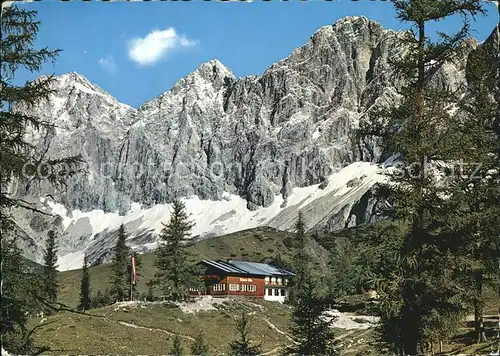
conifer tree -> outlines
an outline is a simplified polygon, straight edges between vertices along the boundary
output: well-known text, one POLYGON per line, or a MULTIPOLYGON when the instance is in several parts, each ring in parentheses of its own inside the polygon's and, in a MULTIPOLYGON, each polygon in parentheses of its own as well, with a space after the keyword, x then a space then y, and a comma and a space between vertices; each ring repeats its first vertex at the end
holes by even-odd
POLYGON ((57 273, 57 258, 56 235, 53 230, 49 230, 47 236, 46 246, 44 256, 44 264, 42 274, 42 296, 46 301, 50 303, 54 303, 57 299, 58 288, 57 273))
POLYGON ((107 288, 103 292, 99 289, 95 295, 90 297, 90 304, 91 308, 97 308, 109 305, 113 303, 113 298, 111 289, 107 288))
POLYGON ((364 290, 364 286, 369 278, 367 274, 369 271, 366 267, 362 259, 364 251, 354 241, 347 239, 342 240, 339 238, 334 241, 330 250, 329 263, 329 269, 331 273, 329 280, 329 292, 332 297, 338 297, 353 294, 361 294, 364 290))
POLYGON ((306 226, 302 212, 299 211, 298 217, 295 226, 296 239, 295 240, 295 252, 292 258, 292 264, 295 275, 291 280, 289 286, 289 302, 294 303, 297 297, 298 293, 303 287, 305 275, 310 268, 311 261, 309 256, 306 251, 307 243, 308 239, 306 235, 306 226))
POLYGON ((86 311, 90 308, 91 303, 90 298, 91 291, 90 290, 90 275, 88 270, 89 266, 88 256, 89 255, 85 254, 82 269, 82 276, 80 290, 80 302, 78 308, 79 310, 86 311))
POLYGON ((457 242, 465 272, 466 289, 472 291, 472 301, 474 310, 476 338, 478 343, 486 340, 483 318, 483 285, 489 280, 496 277, 500 246, 498 235, 500 228, 500 185, 498 172, 495 168, 500 166, 500 141, 494 130, 495 121, 500 103, 496 102, 494 94, 496 84, 500 79, 494 64, 499 64, 495 57, 499 54, 492 48, 492 43, 488 41, 471 52, 468 57, 466 70, 467 90, 459 105, 459 119, 455 126, 462 148, 455 159, 463 161, 460 170, 452 176, 453 188, 447 209, 453 213, 445 216, 450 226, 450 233, 459 238, 457 242))
POLYGON ((1 58, 0 95, 0 164, 0 216, 3 229, 12 228, 12 220, 8 213, 10 207, 18 207, 37 210, 33 205, 23 200, 16 198, 9 189, 9 185, 13 180, 31 178, 38 181, 42 175, 51 183, 58 185, 64 183, 64 179, 80 170, 81 156, 71 157, 60 159, 47 159, 44 152, 35 151, 31 142, 27 142, 25 133, 29 130, 34 130, 43 134, 54 130, 54 125, 34 116, 25 113, 22 109, 31 108, 45 99, 52 93, 51 84, 53 80, 52 76, 45 76, 21 86, 17 86, 13 84, 16 73, 20 68, 33 72, 38 72, 46 61, 54 61, 60 50, 50 50, 46 48, 38 50, 33 48, 40 24, 36 19, 36 11, 29 11, 13 6, 2 6, 1 17, 1 37, 0 54, 1 58))
POLYGON ((153 280, 151 280, 147 282, 146 285, 148 288, 147 292, 146 299, 151 302, 154 301, 155 296, 154 295, 154 286, 155 284, 153 280))
POLYGON ((2 235, 1 244, 1 285, 2 299, 0 304, 1 308, 1 317, 0 322, 2 343, 2 347, 9 352, 17 354, 30 354, 36 351, 27 323, 29 313, 39 309, 39 305, 33 302, 37 286, 35 276, 26 264, 26 260, 22 256, 15 239, 6 238, 2 235))
POLYGON ((251 340, 249 336, 251 320, 246 312, 243 312, 237 322, 236 326, 239 338, 229 344, 230 350, 230 355, 237 356, 245 356, 260 355, 261 351, 260 345, 253 345, 251 340))
POLYGON ((209 354, 209 348, 206 342, 204 334, 200 331, 196 336, 191 348, 191 355, 198 356, 208 356, 209 354))
POLYGON ((34 306, 29 304, 36 298, 25 298, 26 292, 33 288, 33 284, 25 284, 29 278, 31 283, 35 282, 32 275, 28 276, 28 268, 24 263, 20 263, 20 254, 13 244, 17 241, 11 236, 14 226, 10 212, 12 208, 22 208, 37 211, 35 206, 16 197, 11 190, 13 181, 26 179, 28 175, 33 180, 39 180, 42 175, 50 182, 57 185, 80 169, 81 156, 58 159, 48 159, 45 155, 46 150, 39 152, 34 150, 31 142, 26 141, 27 130, 39 131, 42 135, 54 129, 53 125, 35 116, 27 114, 22 109, 31 107, 48 97, 51 92, 51 84, 53 77, 43 77, 35 81, 30 81, 22 85, 15 85, 14 80, 19 69, 37 73, 46 61, 54 61, 59 51, 46 48, 36 49, 34 45, 40 24, 36 19, 36 11, 30 11, 2 3, 0 26, 0 167, 0 232, 2 239, 2 258, 0 269, 3 284, 1 292, 2 296, 2 337, 4 341, 8 338, 6 334, 23 333, 22 340, 18 342, 10 341, 2 343, 6 350, 24 354, 34 352, 26 346, 30 343, 24 313, 34 306))
POLYGON ((439 219, 446 201, 445 197, 448 190, 446 184, 438 184, 438 174, 428 168, 440 162, 450 160, 460 148, 451 124, 454 120, 451 108, 456 107, 457 97, 448 87, 443 87, 433 80, 435 74, 445 62, 455 58, 463 48, 462 43, 470 31, 466 16, 481 13, 481 5, 479 0, 393 0, 398 19, 411 25, 413 30, 402 36, 400 48, 404 50, 400 56, 393 59, 394 76, 402 83, 398 88, 400 99, 391 107, 378 107, 371 112, 368 126, 362 125, 362 133, 380 137, 384 151, 398 153, 398 165, 387 184, 382 184, 376 195, 387 202, 382 213, 389 218, 400 221, 407 226, 399 252, 399 265, 382 284, 384 300, 380 304, 387 309, 381 311, 383 332, 382 339, 395 347, 395 351, 413 355, 421 352, 431 329, 443 328, 448 324, 442 317, 449 314, 451 319, 464 310, 462 299, 456 297, 461 289, 458 279, 452 278, 456 273, 456 255, 452 236, 443 233, 446 229, 445 223, 439 219), (440 33, 436 42, 429 41, 428 23, 443 20, 454 15, 461 15, 464 19, 464 25, 459 31, 451 35, 440 33))
POLYGON ((175 334, 175 335, 172 341, 172 346, 171 350, 170 355, 175 356, 182 356, 183 352, 181 337, 180 338, 179 334, 175 334))
POLYGON ((327 309, 327 305, 323 299, 317 296, 315 289, 316 283, 310 274, 306 272, 304 282, 302 288, 299 292, 296 304, 293 311, 292 320, 293 324, 291 330, 294 338, 295 344, 286 349, 286 354, 291 355, 341 355, 338 351, 338 347, 335 342, 333 333, 331 330, 331 322, 324 318, 324 313, 327 309))
POLYGON ((174 200, 170 220, 163 228, 160 234, 160 242, 156 251, 156 259, 155 263, 157 270, 155 276, 155 281, 160 287, 165 295, 176 301, 184 299, 188 292, 189 288, 198 286, 199 282, 194 269, 188 263, 189 254, 186 249, 185 243, 186 239, 190 237, 193 224, 189 219, 183 203, 179 200, 174 200))
POLYGON ((112 262, 111 292, 114 299, 120 301, 122 301, 129 297, 130 285, 129 266, 130 250, 126 243, 126 232, 123 223, 119 228, 118 235, 114 249, 114 256, 112 262))
POLYGON ((48 97, 51 92, 52 76, 46 76, 33 81, 29 81, 22 85, 15 85, 14 81, 19 70, 26 70, 33 73, 40 71, 45 62, 54 61, 59 51, 46 48, 40 49, 33 48, 40 25, 36 18, 37 11, 30 11, 2 2, 0 25, 0 153, 0 233, 2 237, 2 260, 0 266, 2 281, 2 333, 3 347, 8 351, 25 354, 34 352, 26 325, 25 313, 35 307, 32 300, 37 300, 34 295, 27 296, 34 288, 35 279, 33 273, 22 261, 19 251, 14 245, 16 241, 12 236, 14 225, 10 212, 12 208, 23 208, 41 213, 33 204, 17 198, 11 190, 12 181, 30 179, 37 182, 42 176, 50 183, 59 185, 69 176, 80 170, 81 156, 56 159, 45 157, 47 150, 37 151, 26 139, 28 130, 36 131, 43 135, 54 129, 53 125, 33 115, 27 114, 22 108, 30 108, 48 97), (22 335, 20 340, 14 341, 10 336, 17 333, 22 335))

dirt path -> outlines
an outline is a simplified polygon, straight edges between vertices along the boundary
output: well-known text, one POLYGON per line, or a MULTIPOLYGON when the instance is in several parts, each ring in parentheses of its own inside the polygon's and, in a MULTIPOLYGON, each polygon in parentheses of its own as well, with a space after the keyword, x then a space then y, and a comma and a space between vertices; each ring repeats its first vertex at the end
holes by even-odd
MULTIPOLYGON (((143 329, 151 331, 157 331, 165 333, 171 336, 177 335, 176 334, 171 332, 164 329, 156 328, 151 328, 126 322, 122 321, 114 321, 121 325, 129 327, 143 329)), ((177 334, 181 337, 187 339, 194 342, 194 338, 190 336, 181 334, 177 334)))
POLYGON ((263 318, 263 320, 267 323, 270 328, 283 335, 291 342, 296 343, 293 339, 292 337, 291 337, 286 333, 277 328, 273 323, 266 318, 263 318))
POLYGON ((156 328, 152 328, 127 322, 118 320, 114 320, 109 318, 105 316, 100 316, 105 320, 106 320, 110 322, 119 324, 123 326, 139 329, 150 330, 148 331, 154 332, 152 331, 162 332, 168 335, 173 336, 178 335, 183 338, 194 342, 194 338, 190 336, 181 334, 177 334, 164 329, 156 328))
POLYGON ((267 355, 271 355, 279 353, 277 352, 284 348, 284 346, 280 346, 278 347, 277 347, 273 349, 266 352, 259 354, 262 356, 267 355))
POLYGON ((346 333, 335 338, 334 340, 340 340, 348 336, 349 336, 358 331, 357 329, 353 329, 355 330, 351 330, 346 333))
MULTIPOLYGON (((266 323, 269 327, 278 333, 284 335, 288 341, 292 343, 296 343, 287 333, 281 330, 268 319, 266 318, 262 318, 266 323)), ((282 346, 279 346, 263 353, 260 355, 274 355, 278 353, 281 350, 290 345, 286 345, 282 346)))

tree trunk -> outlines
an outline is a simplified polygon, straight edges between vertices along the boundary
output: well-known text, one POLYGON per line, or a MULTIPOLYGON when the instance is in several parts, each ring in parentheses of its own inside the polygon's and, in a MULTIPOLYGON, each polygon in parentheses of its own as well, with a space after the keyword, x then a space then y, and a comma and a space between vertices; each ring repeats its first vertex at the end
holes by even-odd
MULTIPOLYGON (((402 327, 403 349, 405 355, 417 355, 418 353, 419 332, 418 323, 420 317, 414 308, 412 301, 404 295, 404 302, 402 320, 402 327)), ((406 294, 412 294, 409 290, 406 294)))
POLYGON ((474 305, 474 317, 475 319, 474 324, 476 336, 476 343, 480 343, 486 341, 486 337, 484 325, 483 314, 482 292, 483 286, 483 272, 480 270, 476 270, 474 273, 474 284, 475 288, 474 305))

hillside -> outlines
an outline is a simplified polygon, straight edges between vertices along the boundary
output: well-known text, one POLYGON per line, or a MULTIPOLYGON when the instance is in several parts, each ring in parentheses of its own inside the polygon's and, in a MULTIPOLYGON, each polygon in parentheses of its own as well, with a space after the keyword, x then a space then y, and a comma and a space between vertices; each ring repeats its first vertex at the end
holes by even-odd
MULTIPOLYGON (((203 332, 210 347, 210 354, 219 355, 228 354, 228 344, 237 337, 235 322, 242 311, 248 312, 252 319, 250 330, 250 336, 253 341, 262 345, 263 355, 278 355, 281 349, 291 344, 290 329, 291 308, 283 304, 256 299, 240 298, 228 298, 176 305, 166 303, 128 302, 120 303, 103 308, 91 310, 87 313, 62 312, 44 319, 32 319, 31 326, 41 326, 34 334, 36 343, 52 348, 47 354, 167 354, 171 347, 173 335, 177 333, 181 336, 185 354, 189 355, 189 348, 194 338, 199 331, 203 332)), ((342 355, 380 355, 375 341, 376 330, 363 322, 363 317, 352 313, 347 314, 341 313, 340 321, 336 321, 333 330, 342 347, 342 355)), ((492 333, 489 341, 478 345, 473 344, 472 326, 469 321, 450 342, 443 345, 444 351, 450 354, 469 354, 490 352, 497 343, 492 333)), ((488 326, 493 326, 495 322, 494 316, 485 319, 488 326)))
MULTIPOLYGON (((283 304, 256 299, 232 298, 234 299, 220 299, 204 303, 204 310, 190 311, 189 303, 180 306, 158 303, 122 303, 99 309, 95 309, 86 314, 65 312, 49 317, 44 321, 47 325, 39 328, 35 334, 36 341, 51 348, 50 354, 168 354, 174 333, 179 333, 182 339, 185 355, 189 354, 189 348, 196 334, 201 330, 204 334, 212 355, 228 354, 228 344, 236 338, 235 322, 242 311, 248 312, 251 317, 250 337, 256 343, 261 343, 263 355, 276 355, 284 347, 292 343, 289 333, 291 308, 283 304)), ((370 329, 335 329, 336 335, 345 346, 345 355, 369 351, 371 347, 367 342, 372 332, 370 329)), ((38 320, 33 320, 33 325, 41 325, 38 320)))
MULTIPOLYGON (((202 259, 236 259, 260 262, 269 262, 278 257, 284 260, 289 260, 293 253, 293 245, 294 233, 282 231, 267 227, 246 230, 231 234, 207 239, 191 243, 188 248, 192 255, 191 262, 196 262, 202 259)), ((59 295, 59 301, 69 306, 75 307, 78 303, 81 274, 81 270, 72 270, 59 273, 60 290, 59 295)), ((138 292, 144 294, 147 290, 146 283, 154 276, 154 251, 140 255, 142 266, 139 272, 138 292)), ((99 290, 104 291, 110 278, 110 265, 107 263, 90 268, 91 280, 91 289, 94 294, 99 290)), ((326 268, 328 254, 326 250, 312 240, 309 247, 309 251, 314 258, 318 266, 322 269, 326 268)))
MULTIPOLYGON (((44 320, 32 319, 32 326, 41 326, 34 335, 38 342, 51 348, 50 354, 124 354, 166 354, 170 348, 173 333, 180 333, 186 352, 199 329, 203 331, 210 346, 211 354, 227 354, 228 343, 236 338, 235 321, 243 309, 252 314, 251 338, 261 344, 265 355, 277 355, 283 346, 290 345, 291 308, 287 305, 255 299, 230 298, 179 305, 143 302, 132 304, 126 302, 91 310, 84 314, 67 311, 61 312, 44 320)), ((269 228, 257 228, 195 242, 188 247, 193 256, 192 260, 230 258, 257 261, 270 261, 278 256, 284 260, 289 259, 293 252, 292 246, 294 234, 269 228)), ((334 332, 342 345, 344 355, 377 355, 376 329, 362 321, 363 317, 357 315, 366 313, 366 297, 362 295, 350 295, 339 299, 343 304, 340 320, 335 321, 334 332)), ((485 320, 490 338, 488 342, 477 345, 473 344, 473 326, 471 320, 467 320, 456 336, 443 346, 445 351, 451 354, 489 352, 496 342, 494 338, 497 302, 496 292, 487 288, 486 293, 485 320)), ((72 307, 77 305, 81 270, 60 272, 60 302, 72 307)), ((331 248, 332 238, 367 238, 375 231, 388 225, 386 221, 328 234, 318 240, 325 246, 331 248)), ((90 267, 92 291, 103 290, 107 287, 110 274, 109 264, 90 267)), ((140 294, 146 292, 146 283, 154 273, 154 253, 141 254, 142 268, 138 288, 140 294)), ((325 278, 329 273, 326 264, 328 254, 326 250, 313 240, 308 248, 325 278)))

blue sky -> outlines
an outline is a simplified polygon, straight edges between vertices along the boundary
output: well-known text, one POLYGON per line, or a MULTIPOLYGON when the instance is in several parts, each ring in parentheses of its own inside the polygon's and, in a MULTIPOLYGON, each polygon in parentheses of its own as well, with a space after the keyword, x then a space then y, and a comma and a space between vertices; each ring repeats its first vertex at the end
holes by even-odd
MULTIPOLYGON (((15 80, 32 79, 40 74, 59 74, 75 71, 85 76, 121 101, 136 107, 170 89, 176 81, 194 70, 202 63, 216 58, 230 68, 236 76, 260 75, 273 63, 287 56, 296 48, 304 44, 317 29, 348 15, 364 15, 381 23, 385 28, 400 29, 408 26, 395 20, 395 13, 390 1, 358 1, 342 0, 334 1, 280 2, 275 0, 268 2, 256 1, 252 3, 203 1, 131 2, 87 2, 75 1, 64 3, 45 0, 41 2, 25 3, 23 7, 36 10, 42 23, 36 45, 63 49, 54 66, 48 63, 38 74, 22 73, 15 80)), ((479 17, 472 25, 474 37, 483 42, 498 22, 498 13, 494 4, 484 4, 489 15, 479 17)), ((434 29, 446 30, 456 28, 461 21, 457 18, 433 25, 434 29)))

